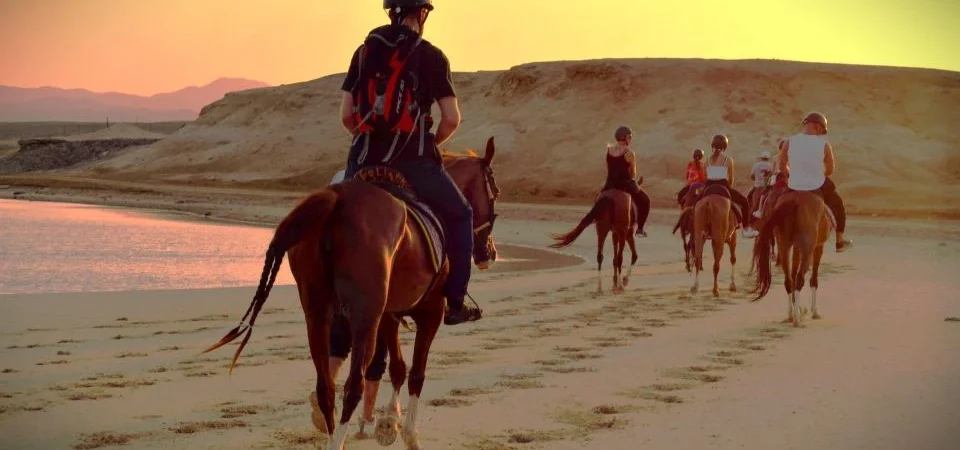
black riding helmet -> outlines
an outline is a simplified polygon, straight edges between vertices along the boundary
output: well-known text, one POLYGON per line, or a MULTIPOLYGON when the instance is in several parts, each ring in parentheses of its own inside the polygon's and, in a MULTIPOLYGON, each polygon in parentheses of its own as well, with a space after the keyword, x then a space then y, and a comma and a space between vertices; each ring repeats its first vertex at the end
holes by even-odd
POLYGON ((383 9, 402 8, 404 9, 425 8, 429 11, 433 10, 432 0, 383 0, 383 9))
POLYGON ((723 134, 717 134, 713 136, 711 143, 711 148, 718 150, 726 150, 729 142, 727 137, 723 134))

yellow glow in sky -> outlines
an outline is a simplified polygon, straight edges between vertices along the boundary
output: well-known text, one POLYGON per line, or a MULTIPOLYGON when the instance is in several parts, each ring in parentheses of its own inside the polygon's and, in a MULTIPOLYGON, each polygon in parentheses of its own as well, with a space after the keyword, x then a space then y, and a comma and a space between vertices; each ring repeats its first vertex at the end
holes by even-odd
MULTIPOLYGON (((708 58, 734 59, 755 58, 937 68, 960 72, 960 22, 960 1, 820 0, 795 1, 761 0, 683 0, 655 2, 640 0, 514 0, 506 2, 435 0, 436 9, 427 22, 425 37, 445 51, 455 71, 503 69, 522 63, 548 60, 635 57, 708 58)), ((147 94, 175 90, 185 86, 203 84, 223 76, 251 78, 275 84, 303 81, 346 70, 350 55, 370 29, 387 21, 379 0, 0 0, 0 84, 32 87, 45 85, 147 94)))

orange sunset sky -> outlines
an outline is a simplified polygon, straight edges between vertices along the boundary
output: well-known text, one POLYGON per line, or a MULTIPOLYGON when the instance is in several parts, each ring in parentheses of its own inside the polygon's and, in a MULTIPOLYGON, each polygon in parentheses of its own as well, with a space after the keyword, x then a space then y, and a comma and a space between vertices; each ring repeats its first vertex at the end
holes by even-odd
MULTIPOLYGON (((618 57, 759 58, 937 68, 960 72, 960 22, 960 2, 949 0, 793 0, 682 0, 657 2, 636 0, 514 0, 503 2, 460 0, 434 0, 436 8, 426 26, 426 37, 446 52, 455 71, 501 69, 531 61, 618 57)), ((104 91, 152 94, 207 83, 221 76, 250 78, 276 84, 302 81, 345 70, 351 54, 369 30, 387 20, 378 0, 0 0, 0 84, 29 87, 48 85, 104 91)))

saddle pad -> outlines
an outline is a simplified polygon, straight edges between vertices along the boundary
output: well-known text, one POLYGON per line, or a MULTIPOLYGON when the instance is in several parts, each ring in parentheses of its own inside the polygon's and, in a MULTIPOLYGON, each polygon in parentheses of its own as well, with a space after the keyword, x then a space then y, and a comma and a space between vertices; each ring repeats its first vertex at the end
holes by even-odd
POLYGON ((700 195, 700 199, 701 198, 711 195, 720 195, 728 199, 732 199, 729 190, 725 186, 721 185, 711 185, 704 188, 700 195))
POLYGON ((440 221, 429 206, 417 200, 411 192, 388 183, 374 183, 388 192, 403 203, 423 232, 430 250, 430 254, 433 265, 435 271, 439 271, 442 264, 446 257, 445 240, 445 236, 443 228, 440 221))

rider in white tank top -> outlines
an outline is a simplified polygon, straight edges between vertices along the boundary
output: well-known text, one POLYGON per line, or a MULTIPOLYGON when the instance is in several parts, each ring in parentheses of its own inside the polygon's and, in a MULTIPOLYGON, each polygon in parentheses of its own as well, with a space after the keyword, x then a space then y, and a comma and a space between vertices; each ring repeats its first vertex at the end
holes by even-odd
POLYGON ((724 158, 718 162, 718 165, 710 165, 708 157, 708 164, 706 168, 707 180, 711 180, 720 181, 728 179, 728 170, 726 165, 727 161, 726 155, 724 155, 724 158))
POLYGON ((798 134, 791 137, 789 141, 789 170, 788 187, 793 190, 802 191, 812 191, 820 188, 826 180, 824 163, 826 139, 820 135, 798 134))

